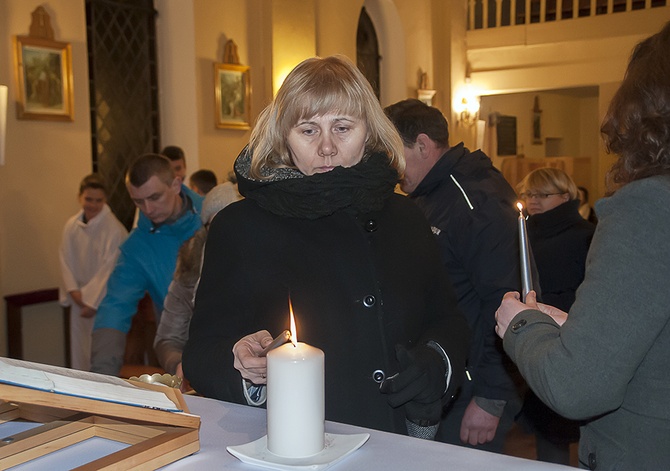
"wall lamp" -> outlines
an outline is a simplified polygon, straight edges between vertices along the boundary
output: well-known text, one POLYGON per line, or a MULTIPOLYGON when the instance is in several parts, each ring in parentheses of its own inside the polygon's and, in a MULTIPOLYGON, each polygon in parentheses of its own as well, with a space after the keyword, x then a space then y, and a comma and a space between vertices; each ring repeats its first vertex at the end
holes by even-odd
POLYGON ((471 126, 475 124, 479 118, 480 98, 475 91, 468 76, 465 80, 465 83, 457 97, 454 107, 454 111, 457 115, 458 123, 467 126, 471 126))

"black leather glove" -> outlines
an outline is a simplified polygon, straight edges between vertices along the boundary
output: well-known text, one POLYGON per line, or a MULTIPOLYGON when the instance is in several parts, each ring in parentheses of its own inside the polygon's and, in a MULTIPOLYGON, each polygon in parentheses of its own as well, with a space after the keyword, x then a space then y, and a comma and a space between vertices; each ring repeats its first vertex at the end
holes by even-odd
POLYGON ((400 364, 401 371, 383 381, 380 387, 380 392, 387 395, 388 403, 394 408, 404 405, 407 419, 416 424, 424 426, 437 424, 440 420, 442 409, 442 398, 446 389, 446 364, 444 358, 434 349, 426 345, 421 345, 409 350, 400 345, 396 345, 396 356, 400 364))

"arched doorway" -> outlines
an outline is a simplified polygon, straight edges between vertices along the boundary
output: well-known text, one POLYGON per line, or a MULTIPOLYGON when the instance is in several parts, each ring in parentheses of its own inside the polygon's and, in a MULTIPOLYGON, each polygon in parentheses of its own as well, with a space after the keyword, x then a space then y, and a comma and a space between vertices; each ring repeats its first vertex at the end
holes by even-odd
POLYGON ((356 44, 357 54, 357 66, 370 83, 378 99, 380 98, 380 61, 379 48, 376 31, 365 7, 362 7, 359 19, 357 33, 357 40, 356 44))
POLYGON ((382 106, 386 106, 401 100, 407 98, 405 47, 405 39, 403 35, 403 27, 396 7, 392 0, 365 0, 363 7, 371 22, 377 37, 379 63, 379 96, 382 106))

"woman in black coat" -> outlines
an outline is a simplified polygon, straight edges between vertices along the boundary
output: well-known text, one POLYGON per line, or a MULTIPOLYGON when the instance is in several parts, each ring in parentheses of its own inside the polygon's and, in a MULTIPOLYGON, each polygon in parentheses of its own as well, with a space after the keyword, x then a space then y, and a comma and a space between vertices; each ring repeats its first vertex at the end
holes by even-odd
POLYGON ((406 424, 437 424, 442 409, 462 380, 469 333, 465 321, 458 310, 454 292, 441 265, 439 254, 428 224, 413 203, 393 191, 404 166, 402 143, 364 77, 349 61, 339 57, 306 59, 289 74, 272 104, 259 117, 248 146, 234 163, 240 191, 247 199, 227 207, 214 220, 210 229, 189 337, 183 356, 184 373, 198 393, 224 400, 252 404, 262 403, 267 360, 259 354, 275 335, 287 328, 289 295, 296 318, 299 339, 325 351, 326 419, 400 433, 408 433, 406 424))
MULTIPOLYGON (((584 279, 587 255, 595 229, 595 225, 583 219, 579 212, 580 201, 578 188, 568 174, 557 168, 540 168, 529 173, 517 186, 521 198, 525 201, 528 214, 528 237, 538 271, 543 302, 567 312, 574 302, 577 289, 584 279)), ((579 423, 562 417, 543 404, 534 393, 529 392, 525 399, 521 417, 535 433, 538 460, 570 465, 569 443, 579 441, 579 423)))
POLYGON ((586 258, 595 229, 595 225, 583 219, 579 212, 580 201, 578 189, 569 175, 562 170, 555 168, 541 168, 530 172, 518 186, 521 198, 525 201, 528 214, 528 237, 539 274, 543 302, 567 312, 575 300, 575 292, 584 279, 586 258))

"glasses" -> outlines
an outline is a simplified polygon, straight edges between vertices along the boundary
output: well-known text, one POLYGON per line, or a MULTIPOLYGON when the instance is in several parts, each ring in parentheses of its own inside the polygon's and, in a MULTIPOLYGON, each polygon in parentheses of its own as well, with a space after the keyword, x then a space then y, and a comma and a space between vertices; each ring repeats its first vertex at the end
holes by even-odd
POLYGON ((546 199, 550 196, 559 195, 563 193, 520 193, 520 198, 524 200, 529 200, 537 198, 542 200, 546 199))

